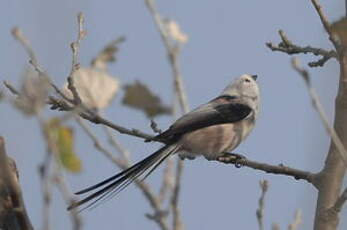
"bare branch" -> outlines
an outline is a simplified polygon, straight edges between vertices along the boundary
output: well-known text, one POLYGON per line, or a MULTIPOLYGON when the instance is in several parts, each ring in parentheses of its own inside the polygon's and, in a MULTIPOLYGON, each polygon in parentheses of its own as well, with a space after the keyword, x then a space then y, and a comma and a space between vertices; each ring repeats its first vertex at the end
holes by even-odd
POLYGON ((346 203, 347 199, 347 188, 345 188, 341 195, 337 200, 334 206, 333 205, 333 209, 337 212, 340 212, 341 211, 344 204, 346 203))
POLYGON ((338 53, 342 52, 342 50, 340 42, 337 36, 331 31, 331 27, 329 22, 326 16, 323 11, 321 6, 318 1, 319 0, 311 0, 311 1, 317 12, 319 16, 325 30, 329 36, 330 41, 331 41, 338 53))
MULTIPOLYGON (((175 94, 180 104, 183 113, 187 113, 189 110, 187 99, 184 89, 183 84, 178 58, 180 51, 180 43, 176 44, 173 44, 170 39, 167 29, 163 20, 161 16, 157 10, 156 11, 155 0, 145 0, 147 8, 148 8, 160 34, 163 42, 166 48, 174 79, 174 84, 175 94)), ((173 230, 179 230, 183 229, 183 224, 181 218, 179 214, 178 203, 178 199, 180 188, 180 182, 184 165, 182 160, 178 159, 177 160, 176 174, 175 181, 175 185, 171 199, 171 204, 173 211, 173 230)))
POLYGON ((130 152, 124 147, 122 145, 116 138, 114 134, 110 128, 105 126, 104 125, 104 129, 108 138, 108 142, 113 146, 115 150, 119 152, 126 161, 130 162, 130 152))
POLYGON ((265 200, 265 196, 267 191, 269 187, 269 184, 267 180, 261 180, 259 183, 261 190, 261 195, 258 201, 259 206, 257 210, 256 209, 256 213, 259 229, 260 230, 264 230, 263 218, 264 216, 265 200))
POLYGON ((39 173, 41 181, 41 188, 43 196, 43 205, 42 209, 43 223, 43 230, 50 230, 50 211, 52 196, 51 194, 52 192, 50 177, 49 172, 50 174, 51 165, 53 157, 52 155, 57 152, 53 140, 52 135, 48 131, 45 120, 42 118, 40 113, 37 114, 37 119, 40 126, 41 132, 46 144, 46 154, 44 160, 39 167, 39 173))
MULTIPOLYGON (((104 147, 98 139, 88 127, 81 119, 77 117, 76 120, 78 123, 86 133, 91 140, 93 141, 95 148, 105 155, 108 158, 116 165, 122 169, 124 170, 125 169, 129 167, 130 163, 130 162, 121 159, 115 156, 109 151, 104 147)), ((158 217, 157 213, 163 213, 160 202, 147 184, 141 180, 136 179, 135 182, 136 186, 140 189, 146 198, 149 202, 154 211, 154 216, 158 217)), ((152 218, 160 227, 163 230, 167 230, 169 229, 166 222, 166 216, 164 215, 160 215, 160 218, 152 218)))
POLYGON ((158 199, 159 199, 161 203, 163 203, 168 192, 173 188, 174 182, 174 172, 173 168, 174 164, 174 159, 172 158, 170 158, 166 160, 166 166, 164 170, 163 181, 159 192, 158 199))
POLYGON ((293 58, 292 61, 292 65, 295 70, 302 76, 305 82, 312 101, 313 106, 318 113, 323 124, 327 132, 331 138, 336 147, 337 148, 341 158, 347 168, 347 153, 345 148, 337 134, 334 128, 329 125, 329 122, 327 117, 321 104, 318 96, 316 92, 311 85, 309 73, 304 69, 299 66, 299 62, 297 58, 293 58))
POLYGON ((333 58, 337 59, 338 57, 336 51, 332 50, 325 50, 321 48, 317 48, 309 46, 302 47, 294 44, 290 41, 285 33, 281 30, 278 31, 282 41, 277 45, 274 45, 274 44, 270 42, 266 43, 267 47, 271 49, 273 51, 278 51, 286 53, 290 55, 303 53, 304 54, 310 53, 316 56, 321 56, 321 57, 318 61, 314 61, 307 64, 311 67, 315 67, 322 66, 330 59, 333 58))
POLYGON ((145 0, 147 6, 155 23, 160 34, 167 51, 169 60, 174 77, 174 82, 175 90, 179 99, 179 101, 184 113, 187 113, 189 110, 189 108, 186 95, 184 91, 183 83, 181 75, 178 61, 178 57, 180 50, 180 49, 179 45, 175 45, 170 42, 170 38, 168 34, 166 27, 165 29, 165 24, 161 16, 157 10, 156 9, 155 4, 155 0, 145 0))
POLYGON ((30 62, 34 67, 38 66, 38 62, 35 53, 31 47, 29 40, 25 37, 21 29, 17 27, 14 27, 11 32, 14 37, 15 38, 22 44, 28 55, 30 60, 30 62))
POLYGON ((8 88, 9 91, 13 94, 17 96, 19 96, 19 92, 8 82, 7 81, 3 81, 3 85, 4 84, 6 88, 8 88))
POLYGON ((239 165, 262 171, 267 173, 274 174, 290 176, 296 179, 296 180, 300 180, 301 179, 313 184, 315 186, 316 186, 317 180, 317 175, 313 173, 288 167, 281 164, 277 166, 264 163, 260 163, 255 161, 250 160, 246 158, 239 159, 235 159, 235 157, 231 155, 232 156, 226 156, 220 157, 216 160, 219 162, 227 164, 239 165))
MULTIPOLYGON (((83 112, 79 113, 80 116, 85 119, 88 120, 93 123, 98 124, 102 124, 115 130, 119 132, 120 133, 129 135, 141 138, 147 140, 152 140, 154 136, 143 132, 139 130, 135 129, 129 129, 118 125, 102 117, 95 112, 89 109, 85 108, 82 108, 83 112)), ((50 97, 50 99, 48 103, 52 105, 52 109, 58 109, 62 111, 70 111, 74 109, 73 107, 56 98, 52 97, 50 97)))
POLYGON ((302 222, 302 213, 300 209, 298 209, 295 213, 295 217, 292 223, 288 226, 288 230, 297 230, 299 226, 302 222))
POLYGON ((86 33, 84 29, 83 30, 84 17, 83 13, 80 12, 77 16, 78 24, 78 34, 77 39, 76 41, 71 43, 72 55, 72 65, 70 73, 67 79, 68 83, 68 88, 71 92, 73 96, 73 101, 75 105, 78 105, 82 103, 81 99, 73 82, 74 82, 73 77, 74 73, 78 70, 80 65, 78 62, 78 58, 80 43, 81 41, 84 37, 86 33))
MULTIPOLYGON (((61 172, 61 168, 58 166, 55 171, 54 175, 53 180, 56 184, 66 203, 66 204, 70 204, 74 202, 74 200, 70 191, 61 172)), ((73 225, 73 230, 78 230, 82 229, 82 222, 78 211, 76 210, 71 210, 71 217, 73 225)))

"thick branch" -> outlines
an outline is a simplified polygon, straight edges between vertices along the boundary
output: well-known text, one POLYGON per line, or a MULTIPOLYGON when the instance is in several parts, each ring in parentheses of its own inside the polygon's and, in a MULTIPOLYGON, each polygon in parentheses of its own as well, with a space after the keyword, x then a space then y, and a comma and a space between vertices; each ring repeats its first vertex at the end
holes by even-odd
POLYGON ((0 137, 0 229, 7 230, 32 230, 33 228, 30 221, 26 211, 20 187, 18 181, 18 176, 14 161, 7 157, 5 149, 5 142, 3 137, 0 137))

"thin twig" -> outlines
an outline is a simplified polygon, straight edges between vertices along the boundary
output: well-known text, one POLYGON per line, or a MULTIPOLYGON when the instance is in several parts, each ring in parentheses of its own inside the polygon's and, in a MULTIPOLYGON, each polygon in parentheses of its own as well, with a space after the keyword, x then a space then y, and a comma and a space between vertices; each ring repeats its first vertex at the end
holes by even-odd
POLYGON ((310 67, 314 67, 323 66, 328 60, 332 58, 337 59, 338 57, 336 51, 332 50, 326 50, 321 48, 317 48, 309 46, 302 47, 297 45, 290 41, 285 33, 281 30, 279 30, 279 34, 281 38, 282 41, 277 45, 274 44, 270 42, 266 43, 267 47, 271 49, 273 51, 278 51, 286 53, 290 55, 303 53, 304 54, 310 53, 316 56, 322 56, 319 60, 307 63, 310 67))
POLYGON ((109 127, 103 126, 105 127, 103 127, 108 138, 108 142, 113 146, 116 151, 120 153, 124 160, 128 162, 131 162, 130 153, 118 140, 115 136, 115 135, 109 127))
POLYGON ((187 102, 187 98, 184 89, 178 61, 178 57, 180 49, 179 45, 174 45, 170 42, 170 38, 168 34, 166 27, 165 29, 165 24, 160 14, 156 9, 155 4, 155 0, 145 0, 147 8, 148 8, 160 34, 163 42, 167 51, 169 60, 174 77, 174 84, 180 104, 184 113, 186 113, 190 110, 187 102))
POLYGON ((160 188, 158 198, 159 199, 161 203, 163 203, 168 192, 173 188, 174 182, 174 174, 173 176, 174 171, 173 169, 174 163, 174 159, 172 158, 170 158, 166 160, 166 164, 163 175, 163 181, 160 188))
MULTIPOLYGON (((22 44, 27 53, 29 57, 29 59, 33 66, 38 67, 39 67, 37 59, 35 53, 32 48, 29 41, 24 35, 21 29, 17 27, 14 27, 11 32, 14 37, 15 38, 22 44)), ((39 70, 42 68, 38 68, 39 70)))
MULTIPOLYGON (((86 108, 82 108, 83 113, 79 113, 80 116, 85 119, 95 124, 102 124, 115 130, 119 132, 120 133, 129 135, 141 138, 146 140, 150 139, 151 141, 154 137, 154 136, 143 132, 137 129, 129 129, 116 124, 110 121, 91 110, 86 108)), ((58 109, 62 111, 70 111, 74 109, 73 107, 67 104, 56 98, 52 97, 48 98, 50 99, 48 103, 52 105, 54 109, 58 109)))
POLYGON ((21 95, 20 94, 19 91, 14 88, 9 82, 5 81, 3 81, 3 85, 4 84, 6 88, 8 88, 9 91, 13 94, 17 96, 21 95))
POLYGON ((75 72, 78 70, 80 65, 78 61, 78 57, 80 44, 81 41, 84 37, 86 33, 84 29, 83 28, 84 21, 84 17, 83 13, 80 12, 77 16, 78 26, 78 34, 77 39, 76 41, 71 43, 72 57, 72 65, 70 73, 67 79, 68 84, 68 88, 71 92, 73 96, 73 100, 75 105, 79 105, 82 102, 80 97, 75 86, 74 85, 74 81, 73 77, 75 72))
POLYGON ((299 209, 295 212, 295 216, 293 222, 288 226, 288 230, 297 230, 299 226, 302 222, 302 213, 300 209, 299 209))
POLYGON ((327 132, 331 138, 339 153, 342 161, 343 161, 346 167, 347 167, 347 153, 345 148, 337 134, 334 128, 330 126, 328 119, 325 113, 322 105, 316 92, 312 86, 311 84, 309 72, 301 67, 300 68, 299 62, 297 58, 293 58, 292 61, 292 65, 293 67, 300 75, 303 78, 307 88, 312 101, 313 106, 318 113, 323 124, 327 132))
POLYGON ((317 12, 319 16, 325 30, 329 36, 329 38, 333 45, 334 45, 337 52, 341 54, 342 50, 340 42, 337 36, 332 32, 331 27, 326 15, 324 13, 321 6, 318 1, 319 0, 311 0, 311 1, 317 12))
POLYGON ((346 203, 347 199, 347 187, 346 187, 339 198, 337 200, 334 206, 333 207, 333 208, 337 213, 341 211, 344 204, 346 203))
POLYGON ((264 230, 264 222, 263 217, 264 219, 265 200, 265 197, 267 190, 268 192, 269 184, 267 180, 261 180, 259 183, 261 190, 261 195, 258 201, 258 205, 259 205, 257 210, 256 211, 256 215, 258 223, 259 229, 260 230, 264 230))
POLYGON ((46 154, 43 162, 39 167, 39 173, 40 175, 43 198, 43 206, 42 210, 43 222, 43 229, 45 230, 49 230, 50 228, 50 210, 52 197, 51 193, 52 191, 50 177, 49 175, 52 161, 52 155, 54 152, 54 144, 52 140, 52 137, 48 131, 46 124, 40 113, 37 114, 37 118, 41 131, 41 132, 46 144, 46 154))
MULTIPOLYGON (((180 51, 180 44, 173 44, 170 40, 165 24, 161 16, 157 10, 155 4, 155 0, 145 0, 148 9, 154 21, 161 36, 163 42, 166 48, 169 61, 172 71, 174 79, 174 84, 175 94, 178 98, 183 113, 187 113, 189 110, 187 99, 184 89, 179 65, 178 58, 180 51)), ((171 201, 171 205, 173 210, 173 230, 179 230, 183 229, 183 224, 180 215, 178 205, 178 199, 180 188, 181 179, 183 168, 183 160, 177 159, 176 175, 175 180, 171 201)))
POLYGON ((50 78, 46 73, 40 66, 37 59, 35 54, 28 40, 23 33, 20 28, 16 27, 12 29, 12 33, 13 35, 20 43, 23 46, 29 57, 29 62, 33 67, 35 70, 39 75, 39 77, 42 77, 47 78, 51 86, 56 92, 59 95, 65 100, 73 104, 74 101, 66 96, 55 84, 53 84, 50 78))
MULTIPOLYGON (((154 211, 155 215, 152 215, 158 217, 160 216, 160 218, 153 218, 154 221, 159 225, 162 230, 167 230, 169 229, 166 222, 166 216, 164 215, 159 215, 159 213, 164 213, 161 207, 160 202, 147 184, 141 180, 136 179, 135 182, 136 186, 140 189, 146 198, 149 202, 154 211)), ((85 131, 89 138, 93 141, 95 148, 105 155, 108 158, 116 165, 122 169, 124 170, 124 169, 128 168, 130 164, 125 160, 119 158, 115 156, 103 146, 96 136, 83 121, 83 120, 78 117, 77 116, 76 120, 83 130, 85 131)))
MULTIPOLYGON (((57 166, 53 175, 53 180, 56 184, 59 190, 62 195, 63 199, 65 200, 66 204, 70 204, 74 202, 74 200, 69 188, 66 183, 63 174, 62 176, 61 167, 59 166, 57 166)), ((76 210, 71 210, 71 215, 70 215, 73 225, 73 230, 78 230, 82 229, 82 223, 81 218, 78 211, 76 210)))

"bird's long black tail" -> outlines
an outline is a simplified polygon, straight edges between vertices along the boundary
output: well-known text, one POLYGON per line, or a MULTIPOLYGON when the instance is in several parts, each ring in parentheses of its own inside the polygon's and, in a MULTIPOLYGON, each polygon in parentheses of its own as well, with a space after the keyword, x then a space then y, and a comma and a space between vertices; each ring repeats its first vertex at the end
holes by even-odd
POLYGON ((94 191, 93 193, 81 200, 71 204, 66 210, 70 210, 80 206, 87 203, 87 202, 91 201, 88 205, 84 207, 81 211, 88 208, 92 207, 105 200, 111 198, 130 184, 135 180, 142 176, 148 169, 149 171, 141 178, 144 179, 156 168, 169 156, 177 151, 180 147, 176 144, 172 144, 163 147, 149 156, 127 169, 121 172, 94 185, 82 190, 75 193, 77 195, 83 194, 89 192, 94 191), (96 191, 96 189, 100 189, 96 191))

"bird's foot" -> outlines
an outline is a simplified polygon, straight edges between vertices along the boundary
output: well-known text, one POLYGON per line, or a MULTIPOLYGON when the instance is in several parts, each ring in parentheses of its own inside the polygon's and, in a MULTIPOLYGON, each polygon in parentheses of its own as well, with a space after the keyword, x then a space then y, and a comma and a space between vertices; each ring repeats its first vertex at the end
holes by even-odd
POLYGON ((243 166, 242 161, 243 160, 248 159, 243 155, 235 153, 224 152, 222 155, 217 157, 217 160, 224 163, 232 163, 236 166, 235 167, 239 168, 243 166))

